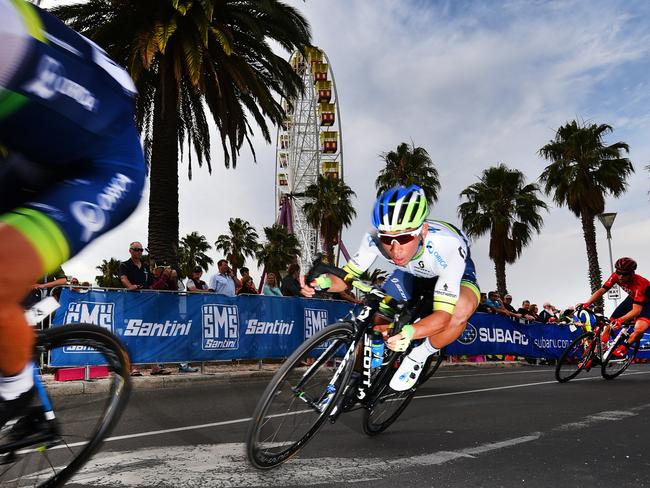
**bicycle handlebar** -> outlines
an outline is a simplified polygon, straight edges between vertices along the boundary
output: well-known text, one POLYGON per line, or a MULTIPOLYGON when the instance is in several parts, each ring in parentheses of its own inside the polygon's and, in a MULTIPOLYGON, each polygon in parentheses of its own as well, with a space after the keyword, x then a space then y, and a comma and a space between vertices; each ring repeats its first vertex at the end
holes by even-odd
MULTIPOLYGON (((391 308, 398 310, 402 309, 407 303, 406 301, 400 301, 389 295, 382 290, 373 286, 351 274, 336 266, 325 263, 324 264, 319 256, 313 263, 304 280, 308 285, 319 276, 323 274, 329 273, 343 280, 348 285, 356 288, 366 293, 374 295, 380 301, 382 301, 391 308)), ((400 314, 400 318, 404 315, 410 314, 400 314)))

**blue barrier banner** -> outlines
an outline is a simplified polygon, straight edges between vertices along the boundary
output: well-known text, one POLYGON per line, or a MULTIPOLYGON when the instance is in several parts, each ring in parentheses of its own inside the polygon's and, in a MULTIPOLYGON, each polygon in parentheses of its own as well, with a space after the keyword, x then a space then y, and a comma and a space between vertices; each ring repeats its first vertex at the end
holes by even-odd
MULTIPOLYGON (((559 324, 553 324, 549 325, 536 322, 525 324, 520 323, 500 315, 481 313, 475 313, 470 319, 463 334, 455 341, 445 348, 445 352, 450 355, 510 354, 534 358, 559 359, 563 352, 569 345, 573 339, 585 331, 581 328, 571 331, 569 325, 559 324)), ((645 333, 640 342, 637 358, 650 358, 650 334, 645 333)))
MULTIPOLYGON (((60 298, 61 307, 57 311, 53 320, 53 326, 68 323, 88 323, 107 328, 120 338, 127 348, 132 362, 145 363, 271 358, 287 357, 305 340, 328 325, 349 314, 353 306, 347 302, 289 297, 269 297, 260 295, 231 297, 213 294, 140 293, 98 290, 81 293, 64 289, 60 298)), ((98 355, 77 347, 59 349, 53 353, 50 362, 52 366, 75 366, 99 363, 98 355)))
MULTIPOLYGON (((63 289, 60 299, 61 305, 52 322, 54 326, 69 323, 87 323, 105 327, 119 337, 125 345, 133 363, 153 363, 239 359, 287 358, 302 342, 328 325, 348 315, 353 307, 347 302, 289 297, 269 297, 260 295, 231 297, 213 294, 186 294, 93 290, 83 293, 63 289)), ((446 354, 453 355, 510 354, 527 357, 557 359, 575 337, 582 333, 581 329, 571 332, 568 325, 521 324, 500 315, 477 313, 472 316, 462 336, 446 347, 446 354)), ((101 357, 76 345, 56 350, 51 355, 50 364, 55 367, 101 364, 101 357)), ((645 358, 650 357, 650 334, 642 339, 638 357, 645 358)))
POLYGON ((547 325, 539 323, 521 324, 503 316, 484 313, 475 313, 469 321, 463 334, 454 342, 446 347, 447 354, 455 355, 510 354, 534 358, 549 358, 558 359, 573 339, 582 333, 582 329, 571 332, 568 325, 547 325))

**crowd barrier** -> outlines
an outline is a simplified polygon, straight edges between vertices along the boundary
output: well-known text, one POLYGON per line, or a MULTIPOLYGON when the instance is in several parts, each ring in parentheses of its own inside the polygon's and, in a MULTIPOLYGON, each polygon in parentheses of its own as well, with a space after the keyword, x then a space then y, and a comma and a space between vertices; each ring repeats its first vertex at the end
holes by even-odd
MULTIPOLYGON (((52 321, 53 326, 69 323, 88 323, 107 328, 119 337, 125 345, 133 363, 163 363, 193 361, 213 361, 235 359, 286 358, 305 340, 328 325, 349 314, 353 306, 348 302, 290 297, 275 297, 259 295, 243 295, 232 297, 210 293, 135 292, 94 289, 81 293, 64 288, 59 299, 61 305, 52 321)), ((72 366, 95 364, 93 354, 80 347, 64 348, 54 351, 50 359, 50 366, 72 366)))
MULTIPOLYGON (((209 293, 185 293, 135 292, 95 289, 82 293, 64 288, 60 297, 61 304, 52 321, 53 326, 69 323, 88 323, 107 328, 117 335, 125 344, 133 363, 156 363, 213 361, 235 359, 266 359, 287 357, 305 340, 328 325, 348 315, 353 307, 347 302, 289 297, 270 297, 259 295, 243 295, 231 297, 209 293)), ((477 313, 472 316, 462 336, 445 349, 448 355, 511 354, 533 358, 557 359, 580 330, 573 331, 566 325, 521 324, 500 315, 477 313)), ((60 349, 50 357, 50 365, 57 367, 95 364, 93 354, 78 346, 60 349)), ((650 357, 650 343, 646 335, 639 353, 639 357, 650 357)))

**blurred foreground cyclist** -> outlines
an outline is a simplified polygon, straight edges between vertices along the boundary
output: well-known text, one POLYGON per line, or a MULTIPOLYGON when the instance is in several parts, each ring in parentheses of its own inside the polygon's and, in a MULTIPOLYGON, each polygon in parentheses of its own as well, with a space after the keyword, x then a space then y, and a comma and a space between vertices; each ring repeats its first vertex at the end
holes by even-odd
POLYGON ((144 181, 145 168, 142 150, 134 119, 133 98, 136 92, 132 79, 95 44, 70 29, 51 15, 23 0, 0 0, 0 144, 10 153, 0 168, 0 427, 27 406, 34 394, 32 357, 35 334, 27 324, 19 303, 38 277, 50 272, 79 252, 94 239, 118 225, 132 213, 140 199, 144 181))
MULTIPOLYGON (((415 385, 427 358, 459 337, 464 330, 467 322, 479 303, 480 293, 475 274, 475 268, 470 256, 470 248, 468 240, 464 233, 449 223, 427 219, 428 207, 423 189, 416 185, 406 187, 400 186, 389 189, 379 196, 373 209, 372 222, 375 229, 365 235, 357 253, 342 269, 358 277, 371 266, 377 257, 382 257, 398 267, 386 280, 382 289, 399 300, 418 302, 422 299, 428 302, 430 312, 414 324, 408 324, 402 328, 401 332, 387 339, 386 346, 395 351, 407 351, 412 340, 424 338, 423 343, 413 349, 404 360, 391 381, 390 387, 397 391, 404 391, 415 385)), ((301 283, 303 296, 314 296, 314 285, 337 292, 347 289, 346 282, 328 273, 307 284, 301 283)), ((390 317, 391 311, 384 307, 383 312, 390 317)))

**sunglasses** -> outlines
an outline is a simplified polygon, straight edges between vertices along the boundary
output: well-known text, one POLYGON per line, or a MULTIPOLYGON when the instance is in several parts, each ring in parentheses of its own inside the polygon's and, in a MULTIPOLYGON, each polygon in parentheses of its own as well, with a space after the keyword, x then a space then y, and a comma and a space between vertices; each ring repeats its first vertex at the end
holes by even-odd
POLYGON ((616 274, 621 277, 628 277, 632 275, 633 273, 630 272, 626 273, 621 272, 617 271, 615 271, 616 274))
POLYGON ((131 248, 129 249, 135 252, 143 252, 144 249, 142 248, 131 248))
POLYGON ((410 243, 420 235, 423 227, 419 227, 419 228, 412 231, 396 234, 386 234, 378 233, 378 237, 381 243, 391 247, 395 241, 399 244, 404 245, 410 243))

